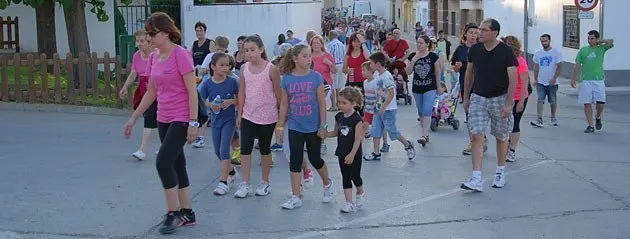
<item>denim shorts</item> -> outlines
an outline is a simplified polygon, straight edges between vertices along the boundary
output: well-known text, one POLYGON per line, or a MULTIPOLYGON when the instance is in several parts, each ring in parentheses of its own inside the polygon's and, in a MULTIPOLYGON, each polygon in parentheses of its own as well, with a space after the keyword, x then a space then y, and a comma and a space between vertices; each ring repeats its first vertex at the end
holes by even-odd
POLYGON ((544 102, 546 97, 549 104, 556 104, 557 102, 557 97, 558 85, 550 85, 546 86, 542 84, 538 83, 536 89, 538 102, 544 102))
POLYGON ((432 111, 434 103, 436 99, 436 90, 431 90, 424 93, 415 93, 413 94, 417 109, 418 115, 420 117, 428 117, 432 116, 432 111))
POLYGON ((384 129, 389 135, 391 140, 397 140, 401 135, 401 134, 397 127, 397 110, 386 110, 381 117, 376 111, 373 117, 373 124, 371 128, 371 133, 372 137, 378 138, 382 137, 384 129))

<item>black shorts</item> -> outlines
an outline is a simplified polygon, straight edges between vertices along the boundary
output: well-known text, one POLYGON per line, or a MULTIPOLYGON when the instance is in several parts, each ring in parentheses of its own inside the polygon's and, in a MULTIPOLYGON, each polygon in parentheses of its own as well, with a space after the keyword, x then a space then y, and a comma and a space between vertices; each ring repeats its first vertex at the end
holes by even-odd
POLYGON ((276 123, 269 124, 265 125, 256 124, 242 117, 240 126, 241 140, 241 155, 251 155, 253 150, 254 144, 254 139, 258 139, 260 150, 261 155, 269 155, 271 152, 271 143, 272 139, 275 129, 276 123))
POLYGON ((153 129, 157 128, 158 125, 157 120, 157 101, 154 101, 149 107, 143 114, 144 122, 144 128, 153 129))

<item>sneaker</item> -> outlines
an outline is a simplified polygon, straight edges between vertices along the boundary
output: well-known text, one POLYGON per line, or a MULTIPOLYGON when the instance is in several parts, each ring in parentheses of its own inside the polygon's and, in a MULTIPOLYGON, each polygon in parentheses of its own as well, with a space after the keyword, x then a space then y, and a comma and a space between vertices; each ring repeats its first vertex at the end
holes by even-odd
POLYGON ((514 151, 510 149, 508 149, 508 151, 506 161, 509 162, 515 162, 516 158, 516 156, 515 151, 514 151))
POLYGON ((425 146, 428 142, 428 138, 427 138, 424 136, 421 137, 421 138, 416 141, 423 146, 424 148, 425 146))
POLYGON ((355 204, 351 202, 347 202, 341 207, 340 211, 344 213, 350 213, 355 211, 356 209, 355 204))
POLYGON ((182 226, 191 226, 196 225, 196 217, 194 211, 192 211, 188 213, 183 211, 183 209, 181 209, 179 213, 179 225, 182 226))
POLYGON ((171 234, 175 232, 177 226, 179 214, 179 212, 175 211, 177 212, 169 212, 163 217, 165 217, 159 229, 159 233, 162 234, 171 234))
POLYGON ((241 165, 240 154, 241 151, 240 148, 237 148, 232 152, 231 157, 231 163, 234 165, 240 166, 241 165))
POLYGON ((219 182, 219 183, 215 189, 213 190, 213 194, 219 196, 220 196, 224 195, 228 193, 230 189, 230 187, 228 184, 221 182, 219 182))
POLYGON ((363 157, 365 161, 380 161, 381 159, 381 154, 377 154, 373 152, 373 153, 366 155, 363 157))
POLYGON ((235 169, 235 174, 233 175, 229 175, 227 179, 227 186, 231 189, 233 186, 235 182, 238 175, 238 173, 235 169))
POLYGON ((589 125, 584 131, 584 133, 593 133, 594 131, 594 130, 593 126, 591 126, 589 125))
POLYGON ((204 148, 205 146, 205 138, 200 136, 198 136, 196 140, 192 143, 192 146, 195 148, 204 148))
POLYGON ((135 152, 131 155, 136 159, 141 161, 145 159, 146 157, 145 153, 139 150, 135 152))
POLYGON ((502 172, 498 172, 495 174, 495 178, 494 178, 492 187, 495 188, 501 188, 505 186, 505 174, 502 172))
POLYGON ((282 208, 290 210, 302 206, 302 202, 300 198, 294 195, 291 195, 287 200, 286 202, 282 204, 282 208))
POLYGON ((271 148, 271 151, 278 152, 284 151, 283 150, 283 145, 276 143, 275 143, 271 146, 270 150, 271 148))
POLYGON ((244 198, 248 196, 249 192, 249 186, 247 183, 243 182, 241 183, 240 183, 238 188, 234 195, 237 198, 244 198))
POLYGON ((539 118, 535 121, 531 121, 530 124, 531 126, 538 127, 540 128, 544 126, 543 123, 543 122, 542 118, 539 118))
POLYGON ((362 193, 364 194, 356 194, 356 203, 355 205, 357 209, 358 209, 362 208, 365 202, 365 192, 362 193))
POLYGON ((483 190, 483 180, 480 178, 476 178, 472 177, 466 182, 462 183, 460 187, 461 189, 470 190, 477 192, 482 192, 483 190))
POLYGON ((551 122, 553 126, 558 126, 559 124, 558 123, 558 119, 554 117, 552 117, 551 120, 551 122))
POLYGON ((406 152, 409 160, 413 160, 414 159, 416 154, 414 145, 413 143, 408 141, 408 145, 405 149, 406 152))
POLYGON ((327 153, 327 145, 324 143, 322 143, 321 148, 320 154, 322 155, 326 155, 327 153))
POLYGON ((595 129, 600 130, 601 130, 603 126, 602 124, 602 120, 600 119, 596 119, 595 128, 595 129))
POLYGON ((469 143, 467 146, 462 152, 464 155, 472 155, 472 143, 469 143))
POLYGON ((268 182, 261 182, 261 185, 260 183, 255 191, 255 195, 258 196, 265 196, 269 194, 270 192, 270 186, 268 182))
POLYGON ((384 152, 383 153, 389 152, 390 148, 390 145, 388 144, 383 144, 382 149, 381 147, 380 152, 384 152))
POLYGON ((332 187, 333 185, 332 179, 329 179, 329 183, 330 182, 328 185, 324 185, 324 189, 322 202, 327 203, 331 202, 332 201, 333 191, 332 187))
POLYGON ((440 119, 439 124, 440 126, 444 126, 446 123, 446 121, 444 119, 440 119))
POLYGON ((311 169, 308 169, 303 172, 303 179, 306 187, 307 186, 312 186, 313 182, 313 173, 311 169))

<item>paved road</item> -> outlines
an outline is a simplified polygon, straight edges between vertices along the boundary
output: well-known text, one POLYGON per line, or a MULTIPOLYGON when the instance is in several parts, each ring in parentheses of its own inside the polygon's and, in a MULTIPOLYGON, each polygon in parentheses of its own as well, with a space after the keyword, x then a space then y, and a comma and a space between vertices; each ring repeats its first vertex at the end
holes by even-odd
MULTIPOLYGON (((281 153, 275 154, 276 166, 272 170, 272 194, 266 197, 252 197, 238 201, 230 196, 218 197, 210 194, 217 182, 219 164, 210 147, 199 150, 186 148, 198 223, 195 227, 182 229, 174 238, 368 238, 623 238, 630 234, 629 192, 630 156, 630 112, 610 110, 607 115, 603 131, 588 135, 581 132, 585 125, 580 106, 569 96, 559 95, 561 127, 534 129, 527 126, 535 111, 534 104, 527 108, 520 145, 518 149, 519 160, 508 165, 507 187, 493 190, 488 183, 495 169, 493 143, 487 154, 483 171, 486 178, 486 192, 470 193, 458 189, 459 184, 470 175, 470 158, 460 154, 466 143, 466 132, 443 128, 432 135, 432 141, 425 149, 419 149, 417 159, 408 161, 400 144, 395 144, 382 162, 364 162, 363 171, 367 200, 364 210, 351 214, 339 214, 339 208, 344 201, 341 186, 336 184, 334 201, 329 204, 321 203, 321 182, 317 182, 304 194, 304 207, 291 211, 282 210, 280 206, 289 188, 288 165, 281 153)), ((2 130, 0 137, 0 203, 0 238, 159 238, 155 229, 164 212, 165 204, 152 157, 143 162, 134 161, 130 156, 137 146, 141 129, 136 127, 133 140, 123 140, 121 128, 127 117, 96 115, 0 110, 2 130)), ((420 130, 416 121, 414 106, 400 106, 399 123, 406 137, 417 140, 420 130)), ((331 156, 335 145, 335 140, 328 140, 329 153, 326 157, 334 181, 339 184, 341 176, 335 158, 331 156)), ((253 169, 253 179, 260 178, 260 168, 253 169)), ((151 144, 152 151, 159 145, 155 136, 151 144)))

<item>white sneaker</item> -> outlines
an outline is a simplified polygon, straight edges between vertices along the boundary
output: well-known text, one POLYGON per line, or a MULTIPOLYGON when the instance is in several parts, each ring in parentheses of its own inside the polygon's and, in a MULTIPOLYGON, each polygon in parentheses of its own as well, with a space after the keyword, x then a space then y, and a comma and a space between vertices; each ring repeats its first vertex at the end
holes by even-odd
POLYGON ((513 151, 509 149, 508 150, 506 161, 509 162, 515 162, 516 160, 516 156, 515 151, 513 151))
POLYGON ((291 195, 286 202, 282 204, 282 208, 290 210, 302 206, 302 202, 300 198, 296 196, 292 195, 291 195))
POLYGON ((461 184, 460 188, 467 190, 470 190, 478 192, 482 192, 483 190, 483 180, 480 178, 471 177, 468 181, 461 184))
POLYGON ((505 174, 502 172, 498 172, 496 173, 494 178, 492 187, 495 188, 503 188, 505 185, 505 174))
POLYGON ((248 196, 249 192, 249 186, 247 183, 243 182, 241 183, 240 183, 238 188, 235 194, 233 195, 237 198, 244 198, 248 196))
POLYGON ((255 195, 258 196, 265 196, 269 194, 270 192, 270 186, 268 182, 261 182, 263 183, 259 184, 255 192, 255 195))
POLYGON ((350 202, 346 202, 341 208, 340 211, 344 213, 348 213, 353 212, 356 210, 355 204, 354 204, 350 202))
POLYGON ((362 208, 365 202, 365 192, 362 193, 364 194, 356 194, 356 203, 355 205, 357 209, 358 209, 362 208))
POLYGON ((232 188, 238 175, 238 173, 235 169, 235 175, 229 175, 227 179, 227 185, 231 188, 232 188))
POLYGON ((205 138, 197 137, 197 138, 191 145, 195 148, 201 148, 205 147, 205 138))
POLYGON ((144 160, 146 157, 145 153, 139 150, 135 152, 131 155, 135 158, 139 160, 144 160))
POLYGON ((215 195, 220 196, 224 195, 228 193, 230 189, 230 187, 229 185, 222 182, 220 182, 214 190, 213 193, 215 195))
POLYGON ((332 201, 333 192, 332 185, 333 187, 333 183, 331 179, 328 180, 330 181, 329 185, 324 185, 324 190, 323 197, 322 201, 325 203, 328 203, 332 201))

